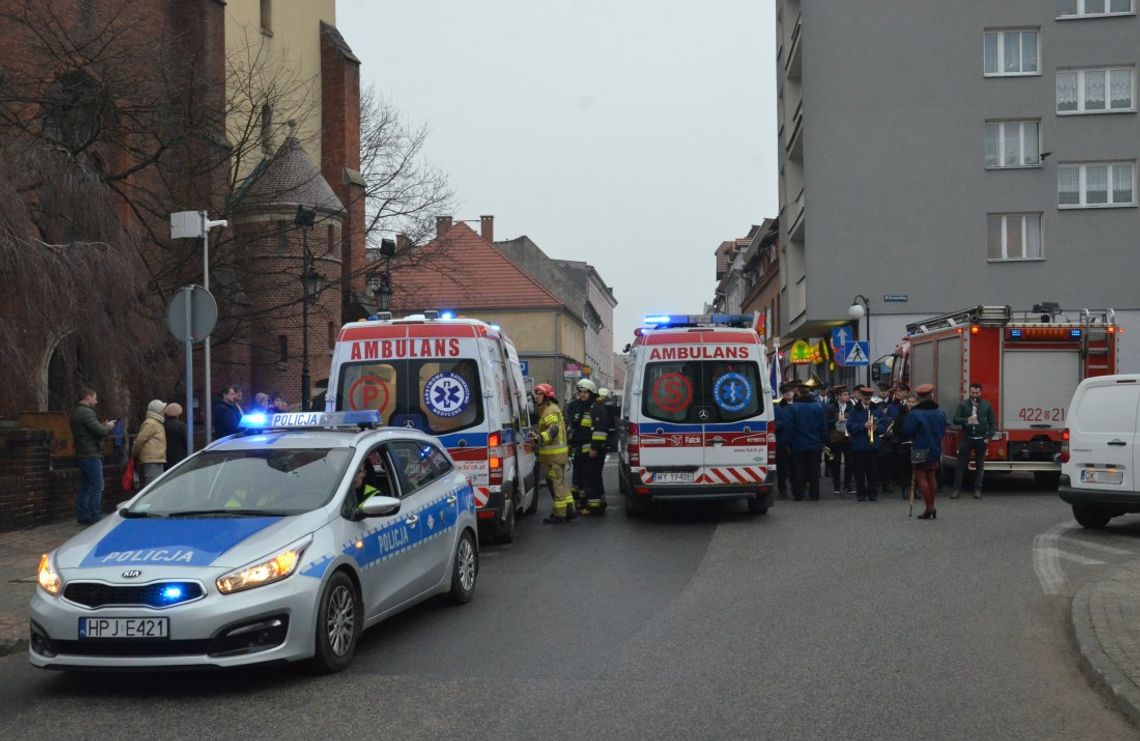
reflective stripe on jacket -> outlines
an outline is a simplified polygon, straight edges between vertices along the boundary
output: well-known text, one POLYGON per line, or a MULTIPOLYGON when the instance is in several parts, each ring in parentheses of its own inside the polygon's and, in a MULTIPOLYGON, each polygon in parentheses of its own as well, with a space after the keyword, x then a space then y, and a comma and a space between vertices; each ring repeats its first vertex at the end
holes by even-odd
POLYGON ((564 464, 567 462, 568 448, 562 411, 555 402, 547 400, 538 410, 539 447, 538 456, 540 463, 564 464))

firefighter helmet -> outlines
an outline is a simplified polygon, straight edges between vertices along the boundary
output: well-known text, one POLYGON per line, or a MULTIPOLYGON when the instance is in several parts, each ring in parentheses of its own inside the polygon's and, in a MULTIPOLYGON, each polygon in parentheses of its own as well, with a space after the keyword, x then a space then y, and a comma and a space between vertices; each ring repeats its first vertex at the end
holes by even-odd
POLYGON ((598 388, 596 384, 592 380, 584 378, 578 381, 575 388, 579 391, 587 391, 593 394, 597 394, 598 388))
POLYGON ((604 399, 608 399, 611 395, 611 391, 606 387, 602 387, 598 389, 598 394, 599 398, 604 399))
POLYGON ((542 383, 535 385, 534 392, 543 394, 545 397, 556 401, 556 394, 554 388, 549 384, 542 383))

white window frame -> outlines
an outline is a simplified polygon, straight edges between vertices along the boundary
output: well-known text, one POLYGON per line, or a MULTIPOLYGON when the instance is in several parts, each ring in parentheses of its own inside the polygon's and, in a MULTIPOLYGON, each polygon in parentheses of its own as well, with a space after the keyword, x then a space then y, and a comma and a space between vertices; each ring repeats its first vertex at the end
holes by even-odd
MULTIPOLYGON (((1070 73, 1077 75, 1077 99, 1078 109, 1061 111, 1059 96, 1056 100, 1056 114, 1060 116, 1093 115, 1132 113, 1136 113, 1136 79, 1135 66, 1118 66, 1095 67, 1081 68, 1063 68, 1056 71, 1058 82, 1061 74, 1070 73), (1102 71, 1105 75, 1105 108, 1089 110, 1085 109, 1086 101, 1086 74, 1102 71), (1111 108, 1111 72, 1128 72, 1130 80, 1130 108, 1111 108)), ((1055 82, 1055 97, 1057 92, 1057 86, 1055 82)))
POLYGON ((1117 208, 1137 207, 1136 180, 1136 160, 1131 161, 1091 162, 1068 162, 1058 163, 1057 201, 1059 210, 1117 208), (1091 166, 1107 166, 1106 184, 1108 203, 1087 203, 1087 169, 1091 166), (1131 167, 1132 183, 1131 189, 1132 201, 1125 203, 1113 203, 1113 171, 1114 167, 1125 165, 1131 167), (1078 188, 1079 202, 1075 204, 1060 204, 1060 171, 1064 168, 1078 168, 1078 188))
MULTIPOLYGON (((1040 155, 1042 148, 1040 119, 994 119, 985 121, 985 126, 998 126, 998 133, 997 164, 986 163, 984 168, 993 170, 1002 169, 1038 168, 1042 166, 1040 155), (1018 132, 1017 147, 1019 151, 1019 160, 1017 164, 1009 165, 1005 164, 1005 157, 1007 141, 1007 127, 1014 124, 1018 125, 1018 132), (1035 161, 1026 162, 1025 142, 1026 138, 1024 134, 1026 125, 1034 125, 1037 130, 1037 151, 1030 153, 1035 161)), ((983 134, 983 150, 985 146, 985 128, 983 134)))
POLYGON ((1023 27, 1016 28, 986 28, 983 34, 983 73, 985 77, 1012 77, 1041 76, 1042 61, 1041 56, 1041 28, 1023 27), (1021 63, 1020 52, 1022 44, 1021 34, 1032 33, 1036 34, 1037 50, 1036 58, 1037 64, 1035 70, 1029 71, 1005 72, 1005 57, 1004 42, 1006 33, 1019 33, 1019 66, 1021 63), (997 41, 996 52, 997 56, 996 62, 997 72, 985 72, 985 61, 986 49, 985 38, 990 35, 995 35, 997 41))
POLYGON ((1135 15, 1135 0, 1128 0, 1129 4, 1129 9, 1125 11, 1112 11, 1111 8, 1113 0, 1103 0, 1105 9, 1103 12, 1089 12, 1086 10, 1087 4, 1087 0, 1075 0, 1077 5, 1077 12, 1074 14, 1063 14, 1058 12, 1055 19, 1062 20, 1071 20, 1092 18, 1118 17, 1135 15))
POLYGON ((995 263, 1041 261, 1045 259, 1043 246, 1044 242, 1043 213, 1039 212, 1020 212, 1016 213, 987 213, 987 261, 995 263), (989 257, 988 230, 988 220, 991 216, 1001 218, 1001 257, 989 257), (1036 256, 1028 256, 1025 242, 1029 218, 1037 218, 1037 227, 1038 242, 1036 256), (1015 226, 1020 231, 1020 255, 1010 256, 1010 236, 1011 226, 1015 226))

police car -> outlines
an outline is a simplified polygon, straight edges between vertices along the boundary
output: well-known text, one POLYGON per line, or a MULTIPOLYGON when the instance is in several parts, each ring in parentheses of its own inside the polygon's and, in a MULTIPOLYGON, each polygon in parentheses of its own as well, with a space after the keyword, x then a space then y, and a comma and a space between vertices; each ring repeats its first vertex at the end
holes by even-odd
POLYGON ((336 672, 349 665, 362 630, 435 594, 448 593, 455 603, 469 602, 475 589, 479 563, 475 501, 471 485, 436 439, 413 430, 379 427, 379 412, 246 415, 243 433, 223 439, 182 461, 118 510, 42 558, 31 608, 29 658, 34 666, 60 669, 236 666, 264 662, 309 660, 320 671, 336 672))

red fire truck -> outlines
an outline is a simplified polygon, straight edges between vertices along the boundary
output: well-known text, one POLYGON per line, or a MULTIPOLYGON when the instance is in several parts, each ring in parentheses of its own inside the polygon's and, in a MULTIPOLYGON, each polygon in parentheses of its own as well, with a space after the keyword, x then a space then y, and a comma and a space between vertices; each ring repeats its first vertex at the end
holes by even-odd
MULTIPOLYGON (((984 397, 993 404, 998 430, 987 445, 986 471, 1032 472, 1041 484, 1056 485, 1060 475, 1059 455, 1066 423, 1065 416, 1074 391, 1082 378, 1116 373, 1118 328, 1113 309, 1065 311, 1052 303, 1042 303, 1027 312, 1014 312, 1009 305, 980 306, 944 314, 907 325, 908 336, 897 346, 892 367, 892 381, 905 381, 914 389, 918 384, 934 383, 937 402, 950 421, 959 402, 968 395, 969 383, 982 383, 984 397)), ((943 442, 943 471, 949 478, 955 471, 960 431, 951 426, 943 442)))

